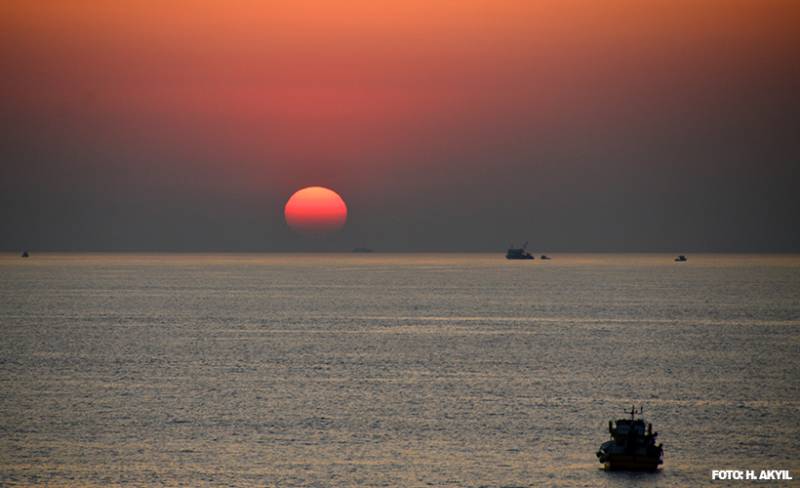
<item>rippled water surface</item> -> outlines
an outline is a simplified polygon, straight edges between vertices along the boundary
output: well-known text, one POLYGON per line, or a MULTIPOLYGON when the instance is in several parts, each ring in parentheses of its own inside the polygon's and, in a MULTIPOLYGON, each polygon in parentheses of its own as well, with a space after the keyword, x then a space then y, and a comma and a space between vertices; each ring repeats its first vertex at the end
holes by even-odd
POLYGON ((665 255, 556 255, 552 261, 510 262, 497 255, 360 254, 320 255, 231 255, 35 254, 30 259, 0 255, 0 484, 100 485, 455 486, 691 486, 710 482, 710 469, 789 469, 800 480, 800 256, 697 255, 680 264, 665 255), (607 437, 607 422, 632 404, 642 404, 665 446, 665 465, 659 474, 620 474, 601 471, 593 453, 607 437))

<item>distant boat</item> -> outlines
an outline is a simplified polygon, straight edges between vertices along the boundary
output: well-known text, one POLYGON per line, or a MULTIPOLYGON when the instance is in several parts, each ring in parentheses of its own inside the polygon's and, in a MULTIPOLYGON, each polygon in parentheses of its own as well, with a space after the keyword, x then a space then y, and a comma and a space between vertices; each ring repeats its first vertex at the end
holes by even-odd
POLYGON ((676 262, 686 262, 687 260, 686 256, 684 255, 679 255, 673 260, 676 262))
POLYGON ((29 256, 29 255, 28 251, 23 251, 21 255, 22 258, 28 258, 29 256))
POLYGON ((541 255, 540 258, 542 260, 550 260, 551 258, 549 256, 545 255, 541 255))
POLYGON ((645 425, 641 407, 639 411, 640 419, 635 419, 636 410, 632 407, 630 412, 630 419, 620 419, 615 422, 609 421, 609 429, 612 439, 602 444, 596 454, 597 458, 607 469, 638 470, 644 470, 655 471, 663 462, 663 448, 662 444, 655 445, 657 434, 652 431, 652 424, 645 425))
POLYGON ((527 252, 526 249, 528 243, 527 242, 520 248, 514 248, 512 243, 508 251, 507 249, 506 259, 513 260, 530 260, 534 259, 534 256, 527 252))
POLYGON ((353 253, 370 253, 374 252, 373 250, 365 247, 357 247, 352 250, 353 253))

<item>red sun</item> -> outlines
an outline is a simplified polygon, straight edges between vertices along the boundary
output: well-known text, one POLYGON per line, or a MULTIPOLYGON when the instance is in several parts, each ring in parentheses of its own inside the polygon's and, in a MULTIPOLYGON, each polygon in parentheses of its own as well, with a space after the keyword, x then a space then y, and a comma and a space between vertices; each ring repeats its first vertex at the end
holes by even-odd
POLYGON ((315 186, 303 188, 297 191, 290 197, 285 206, 284 213, 287 224, 295 231, 308 235, 322 235, 339 230, 344 226, 347 218, 347 207, 341 196, 334 191, 324 187, 315 186))

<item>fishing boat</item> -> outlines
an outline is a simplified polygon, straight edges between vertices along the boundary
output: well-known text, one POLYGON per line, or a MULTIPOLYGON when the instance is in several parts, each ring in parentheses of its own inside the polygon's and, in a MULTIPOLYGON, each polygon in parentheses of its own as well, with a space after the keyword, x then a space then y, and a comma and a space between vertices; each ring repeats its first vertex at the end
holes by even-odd
POLYGON ((535 257, 529 253, 528 253, 526 249, 528 242, 525 242, 521 248, 515 248, 512 242, 507 252, 506 259, 513 260, 531 260, 535 257))
POLYGON ((639 419, 635 418, 636 410, 632 407, 629 413, 631 419, 619 419, 615 422, 610 421, 608 426, 611 439, 601 445, 596 455, 599 461, 604 464, 605 468, 611 470, 639 470, 652 471, 657 470, 659 465, 663 464, 663 444, 654 444, 659 433, 653 432, 651 423, 645 424, 643 417, 643 407, 639 409, 639 419))

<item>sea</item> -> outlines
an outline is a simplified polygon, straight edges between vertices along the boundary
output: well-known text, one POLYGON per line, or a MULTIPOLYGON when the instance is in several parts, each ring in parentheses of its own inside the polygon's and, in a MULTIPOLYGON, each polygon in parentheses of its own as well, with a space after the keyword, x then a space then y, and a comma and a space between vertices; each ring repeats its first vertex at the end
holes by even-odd
POLYGON ((27 260, 9 253, 0 257, 0 486, 20 486, 541 487, 724 486, 712 480, 713 470, 788 470, 793 479, 776 485, 800 484, 800 255, 691 254, 684 263, 667 254, 553 254, 551 260, 507 261, 502 254, 133 254, 33 253, 27 260), (629 473, 604 471, 594 453, 609 437, 607 421, 625 417, 632 406, 642 409, 664 447, 664 464, 657 473, 629 473))

